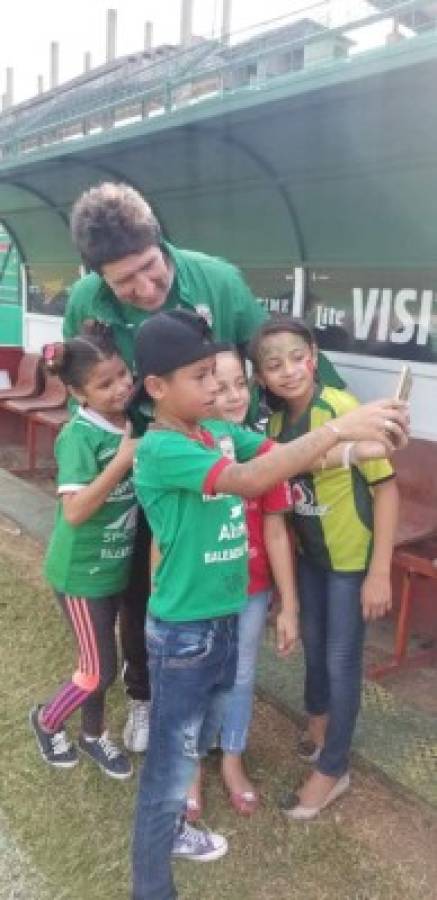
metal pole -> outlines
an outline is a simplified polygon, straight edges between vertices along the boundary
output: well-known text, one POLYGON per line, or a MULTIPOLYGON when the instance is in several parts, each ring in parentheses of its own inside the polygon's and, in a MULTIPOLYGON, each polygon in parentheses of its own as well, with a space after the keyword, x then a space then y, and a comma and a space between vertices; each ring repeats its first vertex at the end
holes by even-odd
POLYGON ((112 62, 116 57, 116 41, 117 19, 117 9, 107 9, 106 32, 106 62, 112 62))
POLYGON ((182 0, 181 7, 180 34, 180 42, 182 46, 186 46, 190 43, 192 35, 193 2, 193 0, 182 0))
POLYGON ((6 108, 7 108, 13 105, 13 78, 14 72, 12 67, 6 67, 6 89, 5 94, 6 108))
POLYGON ((230 35, 231 27, 231 22, 232 0, 223 0, 222 11, 221 38, 221 42, 224 44, 229 44, 230 35))
POLYGON ((59 43, 54 41, 50 42, 50 76, 49 85, 51 89, 57 87, 59 83, 59 43))
POLYGON ((293 306, 293 317, 300 318, 304 316, 305 312, 306 277, 306 271, 304 267, 295 267, 294 272, 294 283, 293 306))
POLYGON ((144 28, 144 51, 151 51, 153 44, 153 23, 150 21, 146 21, 144 28))

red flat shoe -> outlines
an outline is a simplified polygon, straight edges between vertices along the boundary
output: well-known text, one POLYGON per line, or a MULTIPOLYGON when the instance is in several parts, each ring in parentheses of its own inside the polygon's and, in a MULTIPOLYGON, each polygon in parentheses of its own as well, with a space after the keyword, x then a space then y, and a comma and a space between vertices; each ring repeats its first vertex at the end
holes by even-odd
POLYGON ((260 799, 258 794, 253 791, 246 791, 241 793, 229 792, 230 803, 238 814, 245 816, 251 816, 256 812, 260 804, 260 799))

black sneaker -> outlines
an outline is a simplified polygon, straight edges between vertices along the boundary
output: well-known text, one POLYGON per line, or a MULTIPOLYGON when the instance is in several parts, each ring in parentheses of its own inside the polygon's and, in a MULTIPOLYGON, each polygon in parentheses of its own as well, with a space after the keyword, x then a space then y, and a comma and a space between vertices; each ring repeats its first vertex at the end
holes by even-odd
POLYGON ((39 715, 42 705, 35 705, 31 710, 29 716, 29 723, 35 735, 41 755, 46 762, 55 767, 62 768, 71 768, 75 766, 79 760, 76 748, 67 738, 66 733, 63 729, 53 733, 46 732, 42 729, 39 723, 39 715))
POLYGON ((88 738, 82 735, 79 738, 79 749, 88 756, 110 777, 121 780, 127 779, 133 775, 133 768, 130 761, 110 739, 107 730, 99 738, 93 739, 88 738))

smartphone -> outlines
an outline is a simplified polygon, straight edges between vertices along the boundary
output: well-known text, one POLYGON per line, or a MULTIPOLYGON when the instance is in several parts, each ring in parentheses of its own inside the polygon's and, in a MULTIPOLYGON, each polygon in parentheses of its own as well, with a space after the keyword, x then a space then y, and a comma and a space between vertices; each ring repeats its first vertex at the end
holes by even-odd
POLYGON ((413 378, 410 366, 404 365, 401 370, 395 394, 395 399, 403 401, 408 401, 411 391, 413 382, 413 378))

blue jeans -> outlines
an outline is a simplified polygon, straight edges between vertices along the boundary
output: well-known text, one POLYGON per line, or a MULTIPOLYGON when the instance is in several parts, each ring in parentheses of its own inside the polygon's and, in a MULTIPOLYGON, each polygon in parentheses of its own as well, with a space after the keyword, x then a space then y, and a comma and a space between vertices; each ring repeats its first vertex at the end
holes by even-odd
POLYGON ((301 631, 306 663, 305 688, 305 706, 309 715, 328 715, 328 723, 324 746, 317 765, 318 770, 326 775, 339 777, 347 771, 350 747, 360 705, 364 632, 364 624, 361 605, 361 588, 365 573, 343 573, 323 569, 301 557, 298 560, 298 583, 301 612, 301 631))
POLYGON ((235 678, 237 647, 237 616, 183 623, 165 622, 148 616, 146 634, 151 686, 150 740, 139 782, 133 844, 133 900, 172 900, 177 896, 171 872, 171 853, 176 822, 184 809, 187 791, 197 770, 199 756, 205 754, 221 727, 226 694, 232 686, 235 678))
POLYGON ((234 686, 227 696, 226 701, 224 719, 220 739, 220 744, 223 751, 229 753, 240 754, 245 750, 252 713, 256 667, 259 647, 264 628, 269 600, 271 592, 267 590, 250 596, 246 606, 238 617, 238 655, 237 668, 234 686))

